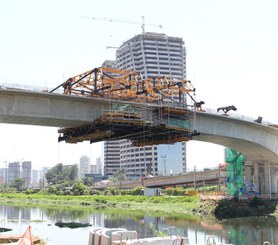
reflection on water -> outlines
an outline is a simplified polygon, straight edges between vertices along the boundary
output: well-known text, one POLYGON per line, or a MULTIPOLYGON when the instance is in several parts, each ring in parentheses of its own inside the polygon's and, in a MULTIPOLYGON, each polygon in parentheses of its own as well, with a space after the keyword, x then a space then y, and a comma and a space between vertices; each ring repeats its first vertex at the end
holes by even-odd
POLYGON ((267 240, 273 245, 278 243, 278 224, 276 218, 272 216, 265 216, 263 217, 255 217, 239 219, 234 219, 227 221, 223 222, 224 229, 229 231, 228 236, 229 240, 238 245, 253 244, 263 244, 267 240))
POLYGON ((189 237, 190 243, 204 243, 207 237, 211 235, 215 237, 217 241, 241 245, 249 244, 256 245, 262 245, 264 241, 268 240, 272 244, 278 244, 278 225, 275 217, 246 218, 229 220, 229 221, 218 222, 214 220, 202 220, 198 217, 174 216, 155 216, 155 215, 133 212, 121 212, 117 210, 92 210, 79 208, 73 210, 57 208, 33 208, 9 206, 0 206, 0 227, 10 228, 14 230, 2 234, 20 234, 24 232, 29 224, 31 225, 33 234, 39 236, 52 245, 77 245, 88 244, 89 230, 93 227, 105 227, 112 228, 119 227, 137 231, 140 238, 155 236, 154 229, 158 231, 169 231, 170 227, 175 226, 175 229, 170 230, 172 234, 189 237), (60 221, 69 222, 91 223, 92 227, 84 227, 73 229, 56 227, 55 223, 60 221))

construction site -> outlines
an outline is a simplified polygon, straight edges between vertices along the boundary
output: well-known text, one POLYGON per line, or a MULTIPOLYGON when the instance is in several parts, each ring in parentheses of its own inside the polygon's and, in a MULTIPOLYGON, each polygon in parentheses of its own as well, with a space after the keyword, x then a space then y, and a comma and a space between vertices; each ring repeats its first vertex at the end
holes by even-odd
POLYGON ((99 98, 109 101, 110 106, 109 110, 103 112, 101 116, 89 124, 74 128, 60 128, 58 141, 64 141, 67 143, 76 143, 84 141, 89 141, 92 143, 106 140, 127 139, 131 140, 134 146, 141 146, 159 144, 170 144, 178 142, 191 140, 193 136, 199 134, 194 130, 193 119, 195 110, 202 110, 200 103, 196 103, 194 97, 195 93, 195 89, 189 80, 175 79, 164 77, 143 78, 142 74, 135 71, 125 70, 121 70, 105 67, 98 67, 70 78, 49 92, 51 93, 63 87, 63 94, 99 98))

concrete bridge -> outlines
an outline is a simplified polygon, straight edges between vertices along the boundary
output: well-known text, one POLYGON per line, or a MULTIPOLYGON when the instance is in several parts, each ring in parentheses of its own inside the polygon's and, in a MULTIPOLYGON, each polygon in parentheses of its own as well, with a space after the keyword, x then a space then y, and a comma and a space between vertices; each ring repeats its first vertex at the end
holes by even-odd
MULTIPOLYGON (((278 180, 278 131, 275 127, 229 116, 218 115, 204 112, 196 112, 195 123, 195 129, 201 134, 193 139, 195 140, 210 142, 230 147, 242 153, 246 156, 245 169, 246 178, 250 180, 252 178, 261 193, 269 194, 273 193, 278 194, 277 184, 278 180)), ((15 89, 0 89, 0 123, 5 123, 37 125, 60 127, 75 127, 90 123, 101 116, 104 111, 108 111, 112 103, 121 104, 121 101, 114 101, 97 98, 91 98, 42 92, 27 91, 15 89)), ((134 107, 142 108, 147 105, 131 102, 124 102, 124 104, 130 104, 134 107)))

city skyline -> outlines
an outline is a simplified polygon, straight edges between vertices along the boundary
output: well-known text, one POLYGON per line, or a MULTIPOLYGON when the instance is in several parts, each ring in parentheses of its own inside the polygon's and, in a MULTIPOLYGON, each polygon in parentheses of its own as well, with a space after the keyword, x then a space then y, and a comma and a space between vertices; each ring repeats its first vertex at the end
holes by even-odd
MULTIPOLYGON (((141 21, 141 16, 145 15, 146 31, 161 32, 171 36, 178 36, 184 39, 187 52, 187 77, 196 86, 196 99, 205 101, 205 108, 215 108, 234 104, 238 109, 237 113, 256 118, 260 115, 265 120, 278 124, 278 117, 272 108, 276 103, 276 91, 274 85, 278 79, 276 58, 278 54, 276 25, 278 18, 276 11, 278 4, 275 0, 264 2, 258 0, 252 1, 227 1, 213 0, 208 2, 200 0, 188 1, 177 1, 170 5, 165 1, 143 1, 135 8, 127 1, 109 1, 98 3, 97 12, 93 1, 35 1, 31 0, 15 1, 0 1, 0 25, 2 36, 0 43, 1 60, 0 83, 28 84, 53 88, 68 78, 101 65, 104 59, 115 59, 115 50, 106 46, 119 47, 124 41, 142 32, 141 26, 82 18, 81 16, 97 16, 117 19, 141 21), (164 27, 161 29, 147 24, 158 24, 164 27)), ((85 143, 74 145, 66 145, 57 142, 58 135, 57 128, 41 128, 32 126, 10 125, 1 124, 0 163, 13 157, 32 161, 35 167, 50 161, 54 165, 61 161, 70 164, 75 162, 85 151, 87 156, 96 155, 92 160, 100 155, 99 145, 90 145, 85 143)), ((212 145, 196 142, 188 142, 188 150, 192 151, 189 161, 190 168, 195 164, 199 166, 218 164, 218 159, 209 159, 216 152, 209 149, 212 145)))

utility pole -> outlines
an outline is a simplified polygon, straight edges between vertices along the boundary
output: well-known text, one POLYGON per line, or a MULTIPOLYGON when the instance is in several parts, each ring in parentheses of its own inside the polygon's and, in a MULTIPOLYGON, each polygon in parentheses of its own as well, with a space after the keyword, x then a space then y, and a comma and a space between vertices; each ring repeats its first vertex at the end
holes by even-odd
POLYGON ((166 155, 161 155, 162 160, 163 158, 164 172, 165 177, 167 172, 166 169, 166 155))
POLYGON ((194 164, 194 190, 196 190, 196 166, 194 164))

